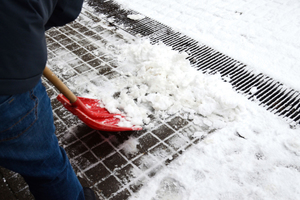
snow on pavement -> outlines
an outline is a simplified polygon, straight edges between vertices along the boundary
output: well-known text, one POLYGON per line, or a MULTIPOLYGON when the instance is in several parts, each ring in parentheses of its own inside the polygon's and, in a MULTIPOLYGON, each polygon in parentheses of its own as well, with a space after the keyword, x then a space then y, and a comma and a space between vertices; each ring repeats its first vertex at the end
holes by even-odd
POLYGON ((189 36, 227 55, 248 65, 249 69, 255 71, 264 73, 277 80, 282 82, 288 86, 300 91, 300 80, 297 78, 300 73, 300 42, 299 38, 300 32, 300 1, 296 0, 223 0, 183 1, 177 0, 173 1, 165 0, 146 0, 142 1, 134 0, 129 1, 123 0, 114 0, 126 8, 130 8, 171 27, 176 30, 189 36))
POLYGON ((185 152, 176 160, 161 171, 142 188, 137 195, 130 197, 131 200, 143 199, 148 200, 213 200, 217 199, 228 200, 288 200, 299 199, 300 191, 299 187, 300 181, 300 151, 299 130, 290 129, 286 123, 252 102, 245 100, 247 111, 235 122, 228 123, 226 127, 207 135, 204 132, 205 139, 185 152))
MULTIPOLYGON (((131 199, 167 200, 230 199, 299 199, 300 191, 298 186, 300 182, 300 152, 299 129, 291 129, 286 122, 246 99, 238 101, 245 106, 244 112, 238 113, 235 121, 227 121, 225 126, 210 134, 204 133, 195 133, 198 137, 205 136, 203 141, 188 150, 184 154, 155 176, 136 196, 132 196, 131 199)), ((300 45, 298 37, 300 33, 300 1, 287 1, 279 0, 268 1, 264 0, 240 1, 234 0, 186 1, 148 0, 142 1, 131 0, 133 1, 116 0, 125 7, 138 11, 142 14, 157 20, 240 61, 248 65, 249 69, 264 73, 295 89, 300 90, 300 85, 298 80, 300 55, 300 45)))
MULTIPOLYGON (((105 105, 112 112, 125 111, 131 118, 131 123, 152 125, 148 114, 166 115, 178 112, 201 127, 208 126, 213 132, 193 132, 194 136, 205 139, 184 152, 181 156, 157 173, 132 199, 166 200, 255 199, 298 199, 300 191, 298 186, 300 182, 300 154, 299 129, 291 129, 286 122, 233 91, 228 83, 224 83, 218 76, 205 76, 199 71, 186 70, 188 65, 184 55, 169 51, 167 46, 150 46, 145 40, 127 45, 122 45, 123 49, 118 66, 115 70, 122 76, 103 81, 100 88, 90 88, 90 94, 83 94, 87 86, 80 89, 80 95, 101 96, 105 105), (172 74, 169 68, 173 65, 177 66, 172 74)), ((264 73, 298 90, 300 86, 298 76, 300 70, 297 66, 300 50, 298 35, 300 2, 277 0, 269 1, 247 0, 239 1, 235 0, 185 1, 150 0, 138 1, 134 0, 130 1, 116 0, 124 6, 140 12, 144 16, 128 16, 136 20, 147 15, 248 65, 249 69, 264 73)), ((128 154, 137 152, 137 140, 131 138, 122 146, 128 154)), ((135 178, 144 175, 136 172, 135 178)), ((154 161, 145 159, 145 163, 154 161)), ((76 82, 83 82, 79 78, 76 82)))
POLYGON ((148 115, 166 116, 178 113, 184 113, 185 117, 198 123, 203 120, 199 116, 205 116, 215 128, 221 128, 227 121, 233 121, 242 109, 242 104, 239 103, 239 97, 229 83, 225 83, 219 75, 207 75, 200 72, 196 69, 192 67, 187 59, 188 54, 184 53, 180 53, 163 44, 151 45, 149 40, 142 40, 136 40, 133 44, 123 45, 120 49, 119 61, 117 69, 121 76, 104 83, 102 87, 98 87, 93 90, 93 97, 101 98, 103 105, 107 109, 112 113, 117 113, 124 112, 129 121, 121 121, 120 126, 144 125, 146 129, 153 126, 148 115))
MULTIPOLYGON (((119 62, 117 70, 122 75, 103 83, 100 88, 94 88, 93 95, 101 95, 106 108, 114 112, 117 108, 123 111, 134 120, 130 123, 141 125, 145 123, 152 123, 146 117, 151 114, 158 115, 180 113, 194 122, 202 131, 190 133, 195 137, 204 138, 204 140, 188 149, 176 160, 166 166, 137 193, 131 199, 183 200, 246 199, 296 199, 300 194, 299 183, 300 185, 300 154, 299 129, 293 129, 282 119, 270 113, 255 103, 247 100, 247 98, 235 93, 228 83, 224 82, 216 75, 205 75, 191 67, 186 59, 186 55, 172 50, 163 44, 153 45, 147 40, 137 40, 120 48, 119 62), (213 132, 208 134, 207 127, 213 132)), ((138 141, 131 137, 122 147, 128 154, 136 154, 138 141)), ((133 177, 137 179, 145 175, 141 171, 133 172, 133 177)), ((145 164, 153 162, 152 158, 142 160, 145 164)), ((157 161, 162 156, 157 151, 157 161)))

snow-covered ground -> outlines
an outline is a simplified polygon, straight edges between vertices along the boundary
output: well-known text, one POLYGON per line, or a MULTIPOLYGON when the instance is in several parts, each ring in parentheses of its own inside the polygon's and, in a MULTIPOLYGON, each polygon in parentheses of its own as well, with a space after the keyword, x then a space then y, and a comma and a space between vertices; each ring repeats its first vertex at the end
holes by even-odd
MULTIPOLYGON (((146 39, 126 45, 121 48, 120 61, 118 71, 125 75, 107 82, 93 92, 101 97, 107 108, 113 112, 117 107, 121 109, 139 125, 144 122, 148 125, 152 122, 146 119, 149 114, 164 115, 179 113, 192 121, 196 127, 201 127, 197 131, 188 133, 194 137, 204 138, 204 140, 188 149, 183 155, 162 170, 142 188, 140 192, 130 198, 138 200, 142 198, 152 200, 179 200, 250 199, 297 199, 300 194, 299 183, 300 185, 300 150, 299 129, 293 129, 282 119, 270 113, 255 103, 247 100, 247 98, 235 93, 228 83, 223 82, 217 75, 205 75, 191 67, 185 58, 186 54, 181 54, 162 44, 158 45, 151 45, 146 39), (112 97, 115 92, 121 94, 116 99, 112 97), (207 130, 214 130, 211 134, 207 130)), ((124 144, 125 152, 135 152, 139 141, 132 138, 124 144)), ((143 176, 143 173, 133 172, 133 176, 137 178, 143 176)), ((151 163, 153 158, 149 157, 142 162, 151 163)))
POLYGON ((196 132, 194 135, 201 137, 202 135, 206 136, 204 140, 189 149, 181 156, 157 174, 136 196, 132 196, 130 200, 214 200, 218 199, 223 200, 288 200, 299 199, 300 191, 299 187, 300 181, 300 144, 299 137, 300 131, 290 129, 288 125, 252 102, 245 102, 246 106, 245 112, 239 116, 239 119, 227 124, 224 128, 218 130, 210 134, 196 132))
MULTIPOLYGON (((120 75, 110 80, 93 72, 72 78, 72 88, 82 96, 90 96, 102 100, 107 109, 113 112, 125 111, 135 125, 146 125, 148 129, 155 128, 148 115, 153 113, 165 117, 169 114, 179 113, 199 127, 198 131, 189 133, 204 140, 191 147, 169 165, 164 167, 156 176, 146 183, 138 193, 130 199, 169 200, 196 200, 235 199, 272 200, 276 199, 291 200, 300 199, 300 142, 299 137, 300 129, 293 129, 282 119, 274 115, 232 90, 229 84, 222 81, 217 75, 209 76, 193 69, 185 58, 186 54, 180 54, 163 45, 151 45, 145 40, 137 40, 120 46, 119 62, 114 70, 120 75), (99 85, 92 86, 88 80, 98 78, 99 85), (88 86, 89 94, 84 94, 88 86)), ((249 69, 264 73, 288 86, 300 91, 299 79, 300 43, 298 36, 300 32, 300 0, 214 0, 192 1, 147 0, 139 1, 114 0, 124 6, 163 23, 227 55, 248 65, 249 69)), ((138 139, 130 138, 122 147, 130 154, 137 152, 138 139)), ((133 171, 134 178, 139 179, 139 171, 133 171)), ((143 16, 127 16, 138 21, 143 16)), ((64 59, 55 59, 52 64, 57 60, 62 63, 64 59)), ((86 4, 85 9, 92 9, 86 4)), ((154 162, 148 159, 143 162, 154 162)), ((124 126, 128 122, 122 122, 124 126)))
POLYGON ((246 64, 251 69, 255 71, 264 73, 275 79, 284 83, 289 87, 300 90, 300 81, 298 77, 300 73, 300 41, 299 37, 300 33, 300 1, 296 0, 197 0, 188 0, 184 1, 176 0, 172 1, 168 0, 133 0, 129 1, 125 0, 114 0, 126 8, 130 8, 171 27, 176 30, 189 36, 225 54, 246 64))
MULTIPOLYGON (((195 132, 195 136, 206 136, 203 141, 189 149, 181 156, 161 171, 131 199, 167 200, 232 199, 265 199, 275 200, 274 199, 290 200, 299 199, 300 193, 300 150, 299 129, 291 129, 286 122, 246 99, 237 95, 225 96, 212 95, 206 90, 214 86, 209 85, 200 89, 207 98, 200 101, 205 102, 213 102, 210 106, 210 113, 204 115, 205 110, 198 109, 199 113, 209 118, 209 122, 199 119, 195 122, 213 126, 218 130, 210 134, 203 132, 195 132), (224 109, 235 116, 225 117, 227 112, 221 113, 222 119, 218 118, 218 123, 212 118, 219 115, 224 109), (235 104, 229 104, 231 99, 235 104)), ((222 0, 184 1, 152 0, 136 1, 115 0, 126 8, 130 8, 159 21, 236 59, 248 65, 249 69, 264 73, 294 89, 300 90, 298 75, 300 71, 299 63, 300 59, 300 1, 294 0, 242 0, 222 0)), ((172 93, 167 99, 159 90, 153 92, 158 95, 149 96, 142 84, 150 87, 159 85, 149 85, 149 83, 142 83, 130 82, 139 87, 121 92, 121 97, 130 102, 130 98, 136 99, 143 92, 144 98, 136 101, 152 105, 151 111, 157 107, 167 107, 166 103, 172 105, 172 93), (154 105, 161 97, 163 97, 160 104, 154 105)), ((154 58, 149 48, 139 49, 135 47, 136 54, 132 52, 126 56, 133 66, 137 67, 140 71, 131 70, 127 77, 139 75, 143 77, 151 77, 145 72, 150 72, 159 75, 158 64, 147 58, 154 58)), ((130 108, 120 106, 130 113, 130 108)), ((116 84, 124 83, 120 78, 116 84)), ((219 85, 216 78, 214 84, 219 85)), ((114 102, 113 108, 119 102, 114 102)), ((190 108, 183 107, 190 112, 190 108)), ((126 48, 130 53, 130 47, 126 48)), ((175 97, 175 101, 180 97, 175 97)))

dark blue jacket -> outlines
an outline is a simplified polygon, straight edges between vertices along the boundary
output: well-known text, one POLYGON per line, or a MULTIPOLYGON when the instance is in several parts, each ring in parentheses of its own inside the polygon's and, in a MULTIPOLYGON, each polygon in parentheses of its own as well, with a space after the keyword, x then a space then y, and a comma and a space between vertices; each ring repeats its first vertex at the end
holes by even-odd
POLYGON ((83 0, 0 0, 0 95, 7 95, 25 92, 33 88, 39 81, 46 63, 47 57, 47 53, 45 37, 45 30, 55 26, 61 26, 76 19, 80 12, 82 7, 83 0))

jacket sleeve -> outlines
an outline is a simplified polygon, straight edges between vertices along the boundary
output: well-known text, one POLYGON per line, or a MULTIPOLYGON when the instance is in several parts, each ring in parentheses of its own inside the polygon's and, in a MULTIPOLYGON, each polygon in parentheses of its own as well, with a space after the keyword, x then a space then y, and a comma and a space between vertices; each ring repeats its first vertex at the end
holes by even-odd
POLYGON ((82 8, 83 0, 58 0, 56 5, 52 14, 45 25, 45 29, 47 30, 51 28, 51 27, 62 26, 76 19, 80 13, 82 8))
POLYGON ((47 61, 47 47, 45 37, 45 29, 48 29, 54 26, 61 26, 76 19, 80 12, 82 7, 83 0, 0 0, 0 95, 4 95, 15 94, 25 92, 33 88, 39 81, 47 61))

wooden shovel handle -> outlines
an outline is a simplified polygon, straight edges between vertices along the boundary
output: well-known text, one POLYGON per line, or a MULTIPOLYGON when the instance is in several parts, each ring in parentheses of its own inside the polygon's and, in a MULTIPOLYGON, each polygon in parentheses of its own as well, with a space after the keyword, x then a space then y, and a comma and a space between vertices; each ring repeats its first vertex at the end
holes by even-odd
POLYGON ((43 74, 58 90, 72 103, 76 102, 77 98, 77 96, 72 92, 69 89, 52 71, 46 66, 43 72, 43 74))

